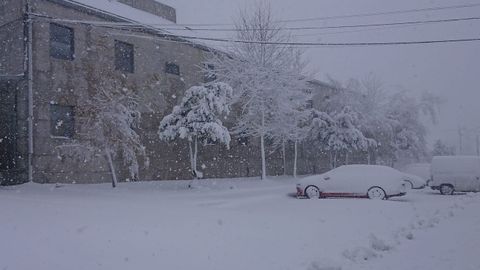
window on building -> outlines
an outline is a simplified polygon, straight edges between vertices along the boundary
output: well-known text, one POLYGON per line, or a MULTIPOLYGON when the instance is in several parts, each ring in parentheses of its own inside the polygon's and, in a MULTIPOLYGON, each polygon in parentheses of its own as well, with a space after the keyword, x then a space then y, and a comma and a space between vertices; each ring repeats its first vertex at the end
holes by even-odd
POLYGON ((59 59, 70 60, 74 60, 74 31, 72 28, 52 23, 50 25, 50 56, 59 59))
POLYGON ((69 106, 54 104, 50 104, 51 122, 51 135, 58 137, 62 137, 71 138, 74 136, 75 127, 74 112, 74 106, 69 106))
POLYGON ((115 43, 115 69, 121 71, 131 73, 135 72, 134 71, 134 46, 131 44, 124 42, 116 40, 115 43))
POLYGON ((206 83, 214 81, 217 78, 214 72, 215 68, 213 64, 205 64, 206 72, 205 71, 204 82, 206 83))
POLYGON ((307 109, 312 109, 313 107, 313 100, 307 100, 306 103, 306 105, 305 105, 307 109))
POLYGON ((249 144, 249 137, 248 137, 244 134, 242 133, 237 139, 237 141, 239 145, 243 145, 245 146, 249 144))
POLYGON ((166 73, 177 75, 180 75, 180 68, 176 63, 170 62, 166 62, 166 73))

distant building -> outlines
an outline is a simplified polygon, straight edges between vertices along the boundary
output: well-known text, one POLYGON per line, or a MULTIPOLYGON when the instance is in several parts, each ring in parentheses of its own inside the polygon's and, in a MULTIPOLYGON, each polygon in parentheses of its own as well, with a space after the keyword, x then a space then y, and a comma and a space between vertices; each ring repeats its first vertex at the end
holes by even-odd
MULTIPOLYGON (((206 54, 210 49, 204 45, 183 39, 161 28, 176 23, 176 9, 152 0, 2 0, 0 4, 0 179, 5 183, 16 183, 31 180, 41 183, 92 183, 110 181, 110 171, 102 155, 93 161, 83 162, 59 155, 56 147, 69 142, 77 136, 83 119, 77 112, 80 101, 91 97, 91 93, 101 81, 136 90, 154 112, 145 111, 140 132, 151 162, 150 166, 140 168, 140 177, 145 180, 190 179, 188 151, 185 142, 167 144, 159 140, 157 133, 159 120, 179 102, 187 88, 208 80, 199 68, 203 63, 206 54)), ((232 141, 230 151, 221 146, 210 146, 200 153, 198 164, 204 168, 204 177, 228 177, 255 176, 260 174, 259 142, 238 138, 232 141)), ((299 173, 307 174, 323 171, 329 166, 316 153, 309 153, 306 147, 299 155, 299 173)), ((276 151, 268 156, 268 173, 272 175, 284 173, 281 153, 276 151)), ((121 179, 126 179, 128 174, 122 167, 122 162, 115 162, 121 179)), ((327 87, 317 83, 316 87, 327 87)))

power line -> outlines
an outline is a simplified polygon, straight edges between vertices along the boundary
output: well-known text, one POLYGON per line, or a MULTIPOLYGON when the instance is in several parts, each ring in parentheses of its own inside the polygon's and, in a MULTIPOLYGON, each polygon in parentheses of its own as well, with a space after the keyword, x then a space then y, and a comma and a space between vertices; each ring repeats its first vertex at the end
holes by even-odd
MULTIPOLYGON (((291 36, 296 37, 326 35, 332 35, 354 33, 371 31, 375 31, 387 29, 395 29, 417 26, 411 22, 398 22, 380 26, 368 25, 373 28, 367 29, 360 29, 343 31, 327 32, 314 33, 302 34, 295 34, 291 36)), ((79 20, 63 19, 55 19, 51 17, 43 15, 37 14, 31 14, 31 15, 42 18, 46 18, 60 22, 90 24, 95 24, 101 26, 106 26, 110 25, 120 27, 129 27, 133 29, 142 29, 148 26, 137 23, 116 23, 112 22, 92 21, 79 20)), ((457 18, 437 20, 418 21, 417 20, 418 24, 426 23, 458 21, 474 19, 480 19, 480 17, 470 17, 466 18, 457 18)), ((185 29, 173 28, 176 30, 186 30, 191 31, 191 28, 185 29)), ((162 28, 162 30, 166 30, 171 28, 162 28)), ((155 28, 149 24, 148 27, 155 28)), ((340 26, 333 26, 334 29, 340 26)), ((160 30, 156 28, 155 31, 156 30, 160 30)))
MULTIPOLYGON (((467 21, 480 20, 480 17, 466 17, 462 18, 453 18, 433 20, 402 21, 400 22, 382 23, 360 24, 341 25, 329 26, 322 26, 300 27, 283 27, 280 29, 292 31, 301 30, 310 30, 333 29, 356 28, 378 27, 385 26, 389 26, 412 25, 420 24, 441 23, 445 23, 467 21)), ((243 31, 243 30, 227 28, 179 28, 162 28, 168 30, 181 30, 204 31, 221 31, 225 32, 230 31, 243 31)), ((261 29, 257 29, 249 29, 249 31, 260 30, 261 29)), ((275 30, 273 29, 262 29, 261 30, 275 30)))
MULTIPOLYGON (((437 11, 468 8, 480 6, 480 3, 468 3, 470 4, 465 4, 446 6, 429 7, 425 8, 413 9, 397 10, 376 12, 366 13, 362 13, 345 15, 329 16, 321 17, 305 18, 291 19, 279 20, 275 20, 274 23, 298 22, 313 21, 325 21, 330 20, 350 18, 369 17, 385 15, 403 14, 425 12, 437 11)), ((191 26, 195 27, 218 26, 230 26, 235 25, 230 23, 217 23, 203 24, 199 23, 183 24, 172 24, 159 23, 157 24, 148 24, 154 26, 165 26, 170 27, 174 25, 184 27, 190 28, 191 26)))
POLYGON ((312 33, 297 34, 293 34, 292 37, 297 37, 316 36, 323 36, 334 35, 343 34, 356 33, 365 32, 380 31, 396 29, 402 29, 407 28, 414 27, 417 25, 402 25, 398 26, 394 26, 378 27, 362 29, 349 30, 337 31, 320 32, 312 33))
MULTIPOLYGON (((480 20, 480 17, 458 17, 456 18, 451 18, 432 20, 401 21, 397 22, 385 23, 357 24, 328 26, 296 27, 292 27, 280 28, 283 30, 288 30, 292 31, 303 30, 339 29, 381 27, 394 26, 400 26, 424 24, 443 23, 447 23, 467 21, 475 21, 480 20)), ((144 28, 144 25, 137 23, 126 23, 90 21, 69 19, 53 18, 48 16, 36 14, 31 14, 37 17, 46 18, 59 22, 72 23, 93 24, 101 26, 113 26, 133 28, 144 28)), ((215 32, 238 31, 245 31, 240 29, 224 28, 189 28, 167 27, 162 27, 161 30, 190 31, 211 31, 215 32)), ((261 30, 259 29, 249 29, 250 31, 261 30)), ((261 29, 262 30, 278 30, 276 29, 261 29)), ((147 24, 153 27, 156 25, 147 24)))
POLYGON ((179 36, 177 37, 188 39, 193 39, 211 41, 223 42, 236 43, 248 44, 271 45, 300 46, 329 46, 334 47, 340 46, 344 47, 349 46, 349 47, 370 46, 378 46, 401 45, 413 45, 446 43, 473 42, 480 41, 480 38, 449 39, 437 40, 408 41, 381 42, 344 42, 340 43, 316 42, 265 42, 259 41, 237 40, 233 40, 214 38, 195 37, 185 36, 179 36))
MULTIPOLYGON (((246 40, 231 39, 207 37, 196 36, 178 35, 165 32, 161 32, 161 29, 153 28, 149 28, 158 31, 159 35, 165 38, 178 38, 188 40, 196 40, 220 42, 229 43, 248 44, 271 45, 296 46, 309 46, 320 47, 324 46, 329 47, 346 47, 381 46, 404 45, 423 45, 430 44, 475 42, 480 40, 480 38, 445 39, 437 40, 406 41, 380 42, 343 42, 339 43, 333 42, 270 42, 246 40)), ((80 21, 74 23, 86 24, 99 27, 114 28, 116 27, 105 25, 97 25, 90 22, 80 21)), ((55 18, 51 18, 52 21, 59 21, 55 18)), ((150 26, 142 26, 144 28, 150 26)), ((41 16, 44 18, 47 16, 41 16)))
POLYGON ((400 10, 379 12, 365 13, 345 15, 331 16, 322 17, 304 18, 294 19, 280 20, 275 22, 295 22, 316 21, 320 21, 338 19, 353 18, 378 16, 387 15, 403 14, 424 12, 457 9, 467 8, 480 6, 480 3, 472 3, 470 4, 466 4, 447 6, 431 7, 427 8, 413 9, 400 10))

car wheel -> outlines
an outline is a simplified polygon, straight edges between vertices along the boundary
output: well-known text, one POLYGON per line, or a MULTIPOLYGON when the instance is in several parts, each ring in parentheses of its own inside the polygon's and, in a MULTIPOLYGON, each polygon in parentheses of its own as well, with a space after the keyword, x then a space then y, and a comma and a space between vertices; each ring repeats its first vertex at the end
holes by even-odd
POLYGON ((386 193, 382 188, 378 187, 372 187, 368 190, 367 195, 369 199, 372 199, 379 200, 383 200, 387 198, 386 193))
POLYGON ((442 184, 440 187, 440 193, 443 195, 452 195, 454 192, 454 187, 450 184, 442 184))
POLYGON ((306 197, 310 199, 313 198, 320 198, 320 191, 318 187, 312 185, 305 187, 305 192, 304 192, 306 197))
POLYGON ((409 184, 411 189, 414 189, 414 186, 412 182, 407 180, 408 181, 404 181, 407 182, 409 184))

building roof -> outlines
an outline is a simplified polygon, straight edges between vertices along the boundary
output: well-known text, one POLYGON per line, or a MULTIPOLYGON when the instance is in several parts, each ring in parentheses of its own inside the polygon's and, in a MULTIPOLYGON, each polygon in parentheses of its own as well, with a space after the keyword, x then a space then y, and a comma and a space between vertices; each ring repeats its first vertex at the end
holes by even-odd
POLYGON ((132 7, 126 4, 121 3, 115 0, 65 0, 63 1, 77 3, 82 5, 113 14, 134 21, 138 22, 142 24, 154 26, 156 25, 165 26, 174 26, 175 23, 154 14, 132 7))
POLYGON ((146 30, 152 30, 157 32, 157 34, 162 34, 179 38, 192 44, 204 47, 203 49, 209 49, 220 50, 220 48, 212 42, 212 43, 194 40, 190 40, 182 37, 187 36, 196 36, 196 33, 188 28, 180 26, 173 22, 156 15, 119 2, 115 0, 49 0, 55 2, 65 3, 97 13, 101 13, 118 22, 128 22, 144 26, 146 30), (169 30, 165 30, 166 27, 169 30))

